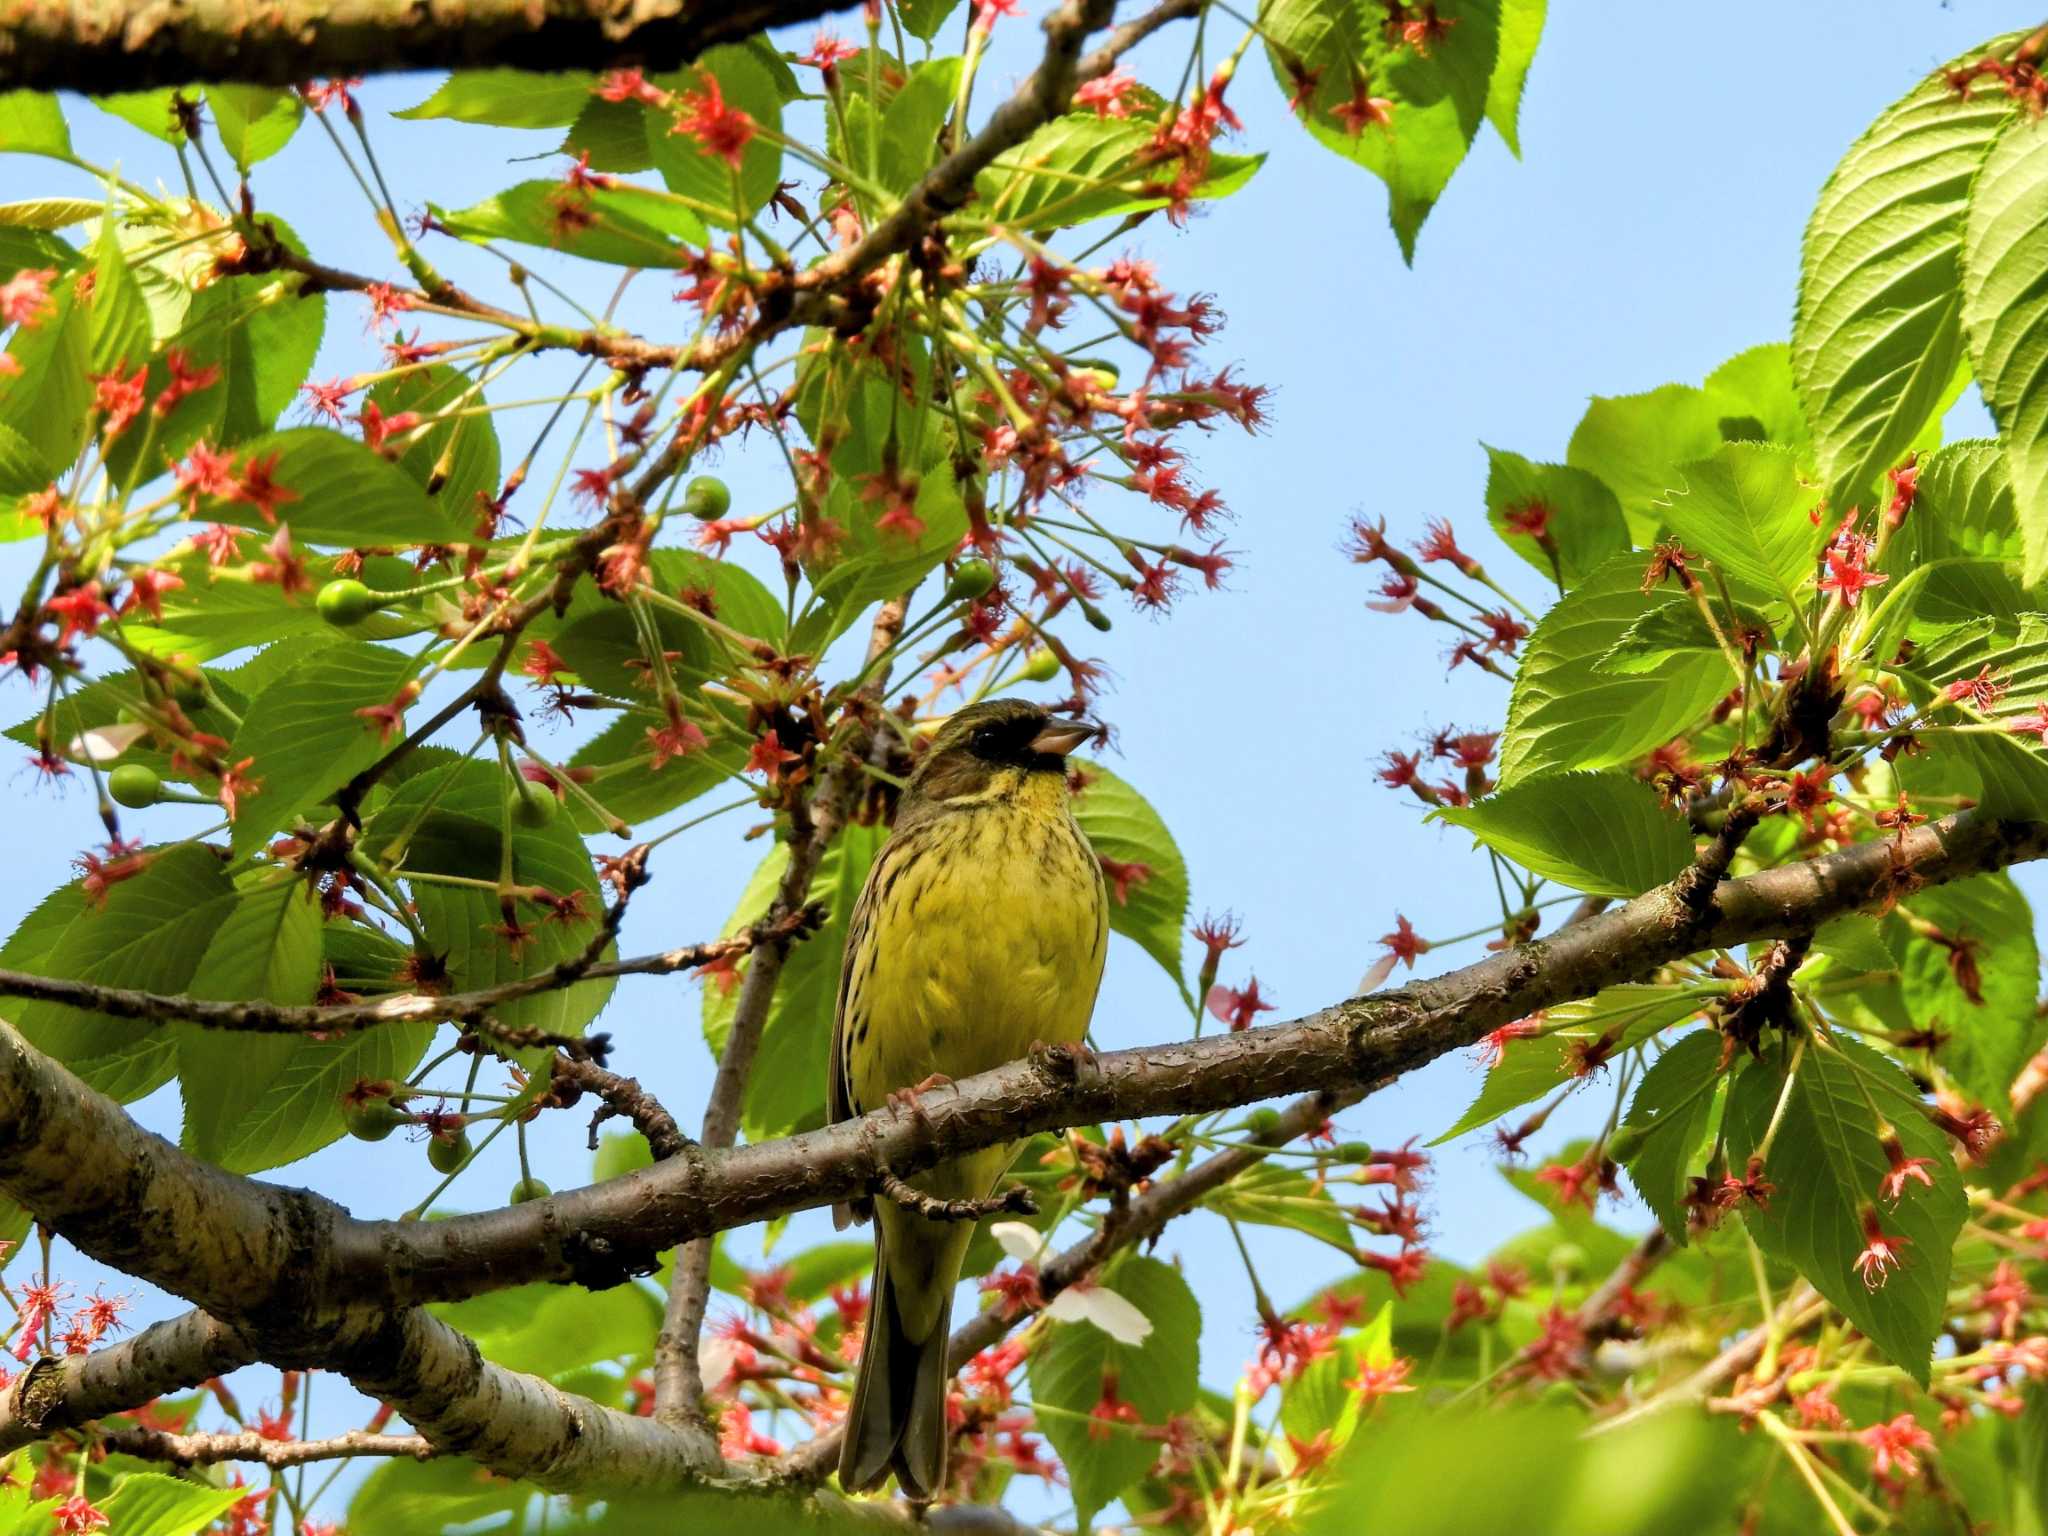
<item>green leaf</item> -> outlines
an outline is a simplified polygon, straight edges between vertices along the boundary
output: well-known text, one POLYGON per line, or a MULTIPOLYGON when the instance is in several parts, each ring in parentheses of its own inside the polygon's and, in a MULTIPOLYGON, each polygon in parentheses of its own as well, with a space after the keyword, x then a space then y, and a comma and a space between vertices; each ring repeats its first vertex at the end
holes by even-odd
POLYGON ((1654 672, 1672 661, 1720 655, 1722 640, 1739 645, 1743 636, 1753 636, 1766 652, 1777 643, 1772 625, 1762 612, 1737 603, 1729 613, 1723 605, 1716 604, 1720 637, 1710 627, 1698 604, 1687 596, 1671 596, 1633 621, 1621 637, 1596 663, 1596 671, 1610 675, 1633 675, 1654 672))
POLYGON ((1688 550, 1709 557, 1739 583, 1798 610, 1815 577, 1819 553, 1828 532, 1809 517, 1815 498, 1801 484, 1797 462, 1791 452, 1762 443, 1739 442, 1726 444, 1710 458, 1682 465, 1684 489, 1659 505, 1664 523, 1688 550))
POLYGON ((1693 860, 1693 839, 1684 822, 1666 810, 1653 788, 1628 774, 1605 772, 1562 774, 1519 783, 1465 807, 1441 807, 1431 815, 1471 831, 1477 840, 1526 869, 1590 895, 1631 897, 1673 878, 1693 860))
POLYGON ((908 190, 928 170, 941 152, 940 134, 955 97, 963 61, 956 57, 945 57, 917 64, 884 110, 877 163, 885 184, 893 191, 908 190))
POLYGON ((94 386, 88 381, 90 312, 79 305, 74 284, 65 282, 52 286, 55 307, 35 327, 17 327, 7 349, 15 367, 0 375, 0 425, 10 428, 34 447, 44 462, 60 470, 71 465, 83 447, 93 419, 94 386))
POLYGON ((413 1533, 417 1536, 469 1527, 494 1518, 502 1523, 492 1528, 512 1532, 522 1531, 519 1518, 536 1496, 532 1484, 492 1476, 477 1465, 459 1457, 445 1457, 422 1463, 403 1458, 385 1461, 367 1475, 348 1503, 347 1525, 361 1532, 413 1533))
POLYGON ((1142 1438, 1129 1423, 1110 1424, 1108 1436, 1091 1435, 1090 1411, 1102 1397, 1105 1374, 1114 1373, 1119 1397, 1137 1409, 1146 1425, 1157 1427, 1195 1404, 1201 1319, 1198 1302, 1178 1270, 1158 1260, 1128 1255, 1104 1272, 1101 1283, 1135 1305, 1154 1325, 1142 1346, 1123 1346, 1089 1323, 1057 1323, 1030 1357, 1029 1376, 1033 1400, 1044 1410, 1041 1427, 1068 1471, 1081 1524, 1142 1477, 1158 1456, 1157 1440, 1142 1438))
MULTIPOLYGON (((439 422, 413 437, 397 464, 453 519, 466 526, 476 523, 480 501, 492 499, 498 492, 501 449, 493 414, 469 414, 439 422)), ((372 388, 367 398, 389 417, 412 411, 427 419, 451 410, 478 412, 488 403, 480 389, 474 389, 474 381, 456 369, 439 364, 382 381, 372 388)))
POLYGON ((87 97, 95 107, 126 122, 168 145, 181 146, 187 141, 173 103, 182 95, 178 88, 167 87, 158 89, 87 97))
MULTIPOLYGON (((846 827, 820 861, 807 898, 824 904, 828 914, 824 925, 794 949, 786 962, 763 1031, 756 1067, 749 1081, 743 1119, 748 1139, 758 1141, 822 1123, 827 1100, 826 1077, 840 972, 852 909, 887 833, 882 827, 846 827)), ((755 872, 726 931, 736 933, 766 912, 787 864, 787 847, 779 845, 755 872)), ((724 991, 714 980, 704 983, 702 1006, 703 1027, 714 1056, 722 1053, 738 990, 724 991)))
POLYGON ((1520 156, 1518 125, 1520 107, 1527 74, 1536 52, 1546 16, 1547 0, 1502 0, 1498 53, 1487 95, 1486 116, 1514 155, 1520 156))
MULTIPOLYGON (((515 884, 541 886, 562 897, 580 896, 587 920, 549 921, 533 906, 519 909, 532 936, 515 952, 496 929, 505 921, 492 890, 419 881, 408 888, 433 950, 444 955, 454 989, 474 990, 546 972, 587 947, 604 900, 586 848, 565 817, 542 829, 514 828, 510 874, 515 884)), ((400 852, 404 869, 494 882, 499 875, 506 780, 494 763, 442 761, 405 779, 366 826, 362 846, 374 857, 387 859, 400 852)), ((494 1008, 494 1017, 508 1028, 531 1028, 571 1035, 590 1023, 610 996, 614 983, 606 978, 521 998, 494 1008)))
POLYGON ((1481 1090, 1459 1120, 1430 1143, 1438 1146, 1494 1121, 1510 1111, 1584 1078, 1579 1069, 1586 1046, 1610 1034, 1616 1039, 1610 1056, 1698 1013, 1717 995, 1708 989, 1623 984, 1605 989, 1591 998, 1573 1002, 1545 1011, 1543 1034, 1505 1040, 1481 1090))
POLYGON ((1625 764, 1695 725, 1735 683, 1728 665, 1717 655, 1678 658, 1644 675, 1611 676, 1597 666, 1645 613, 1669 600, 1641 593, 1642 555, 1620 555, 1607 562, 1549 610, 1528 640, 1510 696, 1507 723, 1501 746, 1501 783, 1513 786, 1540 774, 1568 768, 1596 769, 1625 764))
POLYGON ((112 1530, 123 1536, 192 1536, 217 1519, 247 1491, 240 1487, 218 1488, 165 1475, 151 1473, 131 1475, 121 1480, 100 1506, 112 1530))
POLYGON ((832 611, 832 636, 845 632, 873 603, 912 592, 927 574, 958 547, 968 528, 964 502, 949 470, 941 468, 925 474, 918 485, 914 512, 925 527, 914 535, 876 525, 882 508, 879 502, 864 502, 847 480, 835 480, 827 504, 827 515, 846 532, 829 563, 812 571, 814 590, 832 611))
POLYGON ((1607 559, 1630 548, 1629 533, 1613 493, 1593 474, 1566 466, 1534 463, 1518 454, 1488 447, 1489 467, 1486 495, 1488 521, 1504 543, 1564 592, 1570 590, 1607 559), (1530 533, 1513 525, 1519 522, 1525 527, 1540 522, 1550 548, 1530 533))
POLYGON ((2025 552, 2022 581, 2030 586, 2048 577, 2048 131, 2037 117, 2016 113, 1987 156, 1970 190, 1968 213, 1962 235, 1962 319, 1979 388, 1997 423, 2011 475, 2025 552))
POLYGON ((54 94, 37 91, 0 92, 0 153, 29 153, 67 157, 72 149, 64 117, 54 94))
POLYGON ((961 0, 897 0, 896 11, 906 31, 923 42, 931 42, 950 15, 959 8, 961 0))
POLYGON ((295 91, 256 86, 218 84, 205 87, 205 95, 213 114, 216 133, 237 167, 246 172, 251 166, 278 153, 292 140, 303 118, 304 104, 295 91))
POLYGON ((2030 904, 2008 873, 1998 872, 1918 892, 1905 900, 1906 911, 1964 945, 1961 954, 1898 926, 1901 985, 1906 1006, 1917 1024, 1946 1038, 1936 1057, 1976 1101, 2009 1119, 2009 1087, 2048 1035, 2048 1020, 2036 1015, 2039 963, 2030 904))
MULTIPOLYGON (((462 542, 469 536, 469 518, 458 521, 450 509, 429 500, 412 477, 356 440, 326 428, 304 427, 266 434, 246 443, 237 458, 238 469, 255 462, 272 462, 271 479, 291 494, 277 506, 277 521, 288 524, 295 536, 308 543, 345 546, 462 542)), ((252 503, 215 500, 206 506, 209 518, 263 530, 271 526, 252 503)))
POLYGON ((46 232, 62 229, 100 216, 106 206, 101 201, 75 197, 46 197, 0 204, 0 228, 46 232))
POLYGON ((1086 782, 1072 804, 1075 817, 1098 857, 1127 865, 1142 865, 1148 873, 1132 874, 1119 901, 1114 880, 1110 881, 1109 919, 1111 930, 1133 940, 1172 977, 1185 999, 1188 995, 1181 965, 1183 933, 1190 893, 1186 865, 1163 819, 1136 790, 1094 760, 1075 764, 1086 782))
MULTIPOLYGON (((179 1026, 178 1068, 185 1110, 182 1143, 187 1150, 233 1172, 250 1173, 294 1162, 345 1134, 342 1094, 358 1080, 399 1080, 420 1061, 436 1029, 431 1023, 386 1024, 325 1040, 179 1026)), ((298 875, 267 871, 245 883, 235 908, 210 941, 189 988, 195 997, 231 1000, 258 998, 286 1005, 314 1001, 324 964, 322 924, 318 900, 298 875)), ((395 965, 385 965, 381 979, 388 980, 395 965)))
MULTIPOLYGON (((721 739, 705 749, 654 767, 647 731, 659 724, 658 716, 629 710, 575 752, 567 767, 596 769, 599 776, 587 788, 613 814, 636 828, 724 784, 740 790, 739 774, 747 754, 745 748, 721 739)), ((572 794, 564 805, 586 835, 603 829, 595 813, 572 794)))
MULTIPOLYGON (((143 872, 110 886, 102 906, 88 906, 72 887, 50 899, 51 917, 23 928, 0 953, 0 965, 104 985, 175 994, 186 989, 213 934, 235 905, 235 891, 215 850, 194 844, 179 844, 155 852, 143 872), (56 934, 53 922, 68 893, 76 900, 69 923, 56 934)), ((48 1003, 8 1004, 15 1025, 33 1045, 58 1060, 90 1086, 124 1103, 142 1097, 169 1079, 176 1066, 176 1036, 170 1028, 48 1003)))
POLYGON ((1783 1052, 1746 1066, 1731 1087, 1726 1117, 1731 1166, 1741 1167, 1760 1143, 1783 1096, 1785 1105, 1764 1171, 1776 1188, 1764 1210, 1746 1205, 1743 1217, 1765 1253, 1791 1264, 1899 1367, 1926 1384, 1932 1345, 1947 1309, 1947 1287, 1954 1245, 1967 1211, 1963 1187, 1946 1136, 1926 1118, 1914 1087, 1896 1065, 1853 1038, 1836 1031, 1826 1048, 1808 1045, 1787 1096, 1783 1052), (1911 1184, 1896 1205, 1879 1205, 1880 1182, 1890 1167, 1874 1122, 1873 1107, 1895 1130, 1907 1156, 1928 1158, 1933 1188, 1911 1184), (1901 1264, 1875 1288, 1868 1286, 1853 1266, 1864 1246, 1863 1213, 1875 1209, 1883 1232, 1907 1239, 1901 1264))
POLYGON ((1634 1154, 1623 1161, 1632 1183, 1677 1247, 1688 1243, 1688 1214, 1684 1201, 1693 1161, 1706 1135, 1720 1078, 1723 1039, 1716 1029, 1700 1029, 1684 1035, 1672 1043, 1642 1075, 1623 1124, 1641 1136, 1634 1154))
POLYGON ((240 276, 215 284, 195 297, 187 327, 222 326, 226 337, 227 389, 219 447, 237 444, 271 429, 309 376, 324 335, 325 294, 305 294, 290 280, 240 276))
POLYGON ((744 46, 727 45, 706 50, 680 76, 677 86, 679 116, 650 111, 646 124, 649 150, 656 170, 671 191, 692 200, 693 211, 712 224, 729 229, 765 208, 781 180, 782 151, 770 136, 781 131, 782 97, 772 71, 760 56, 744 46), (679 129, 682 96, 706 96, 705 76, 714 77, 727 110, 744 112, 759 129, 742 149, 738 173, 723 158, 704 149, 693 135, 679 129))
POLYGON ((433 1305, 430 1311, 474 1340, 486 1358, 506 1368, 552 1379, 570 1371, 598 1363, 637 1359, 650 1351, 661 1322, 661 1304, 644 1285, 630 1283, 600 1291, 541 1284, 521 1286, 459 1302, 433 1305))
MULTIPOLYGON (((1950 702, 1936 708, 1934 726, 1922 726, 1922 739, 1933 749, 1931 758, 1960 769, 1974 782, 1964 789, 1988 814, 2026 819, 2040 816, 2048 802, 2048 750, 2029 721, 2048 692, 2048 616, 2022 613, 2017 632, 1996 630, 1994 618, 1977 618, 1935 635, 1921 631, 1922 648, 1897 672, 1926 685, 1927 694, 1951 682, 1976 676, 1985 666, 2007 692, 1981 719, 1997 729, 1982 730, 1975 711, 1950 702)), ((1920 606, 1924 615, 1929 605, 1924 596, 1920 606)))
POLYGON ((690 207, 657 190, 623 182, 610 188, 575 188, 562 181, 527 181, 461 211, 433 210, 449 233, 474 241, 506 240, 553 249, 587 260, 641 268, 677 268, 688 264, 695 254, 689 247, 706 239, 703 221, 690 207))
POLYGON ((2023 554, 2018 516, 2004 454, 1993 440, 1963 440, 1941 448, 1921 463, 1913 508, 1894 534, 1887 569, 1902 570, 1950 557, 1976 557, 1988 560, 2018 562, 2023 554))
POLYGON ((89 303, 88 362, 92 373, 115 371, 125 374, 147 359, 152 344, 151 323, 147 304, 120 245, 115 220, 106 217, 96 246, 94 276, 89 303))
MULTIPOLYGON (((1174 200, 1173 179, 1177 163, 1148 160, 1144 153, 1154 134, 1150 125, 1083 112, 1067 114, 1042 126, 1020 147, 997 160, 977 181, 978 195, 1004 222, 1029 227, 1069 227, 1098 219, 1165 207, 1174 200)), ((1263 156, 1241 156, 1212 151, 1202 180, 1186 191, 1193 201, 1214 201, 1242 188, 1263 162, 1263 156)))
POLYGON ((588 153, 590 170, 607 173, 628 174, 652 169, 653 161, 648 146, 648 107, 637 101, 612 102, 593 95, 583 106, 558 151, 573 157, 588 153))
POLYGON ((392 116, 405 120, 448 119, 475 124, 517 128, 567 127, 593 98, 591 76, 578 74, 548 75, 513 69, 460 70, 448 76, 429 97, 412 107, 394 112, 392 116))
POLYGON ((1762 427, 1762 440, 1801 450, 1809 448, 1811 440, 1791 362, 1791 348, 1785 343, 1766 343, 1737 354, 1709 373, 1702 386, 1720 415, 1719 431, 1726 442, 1746 439, 1738 427, 1745 421, 1762 427))
POLYGON ((1567 448, 1567 464, 1599 477, 1618 497, 1634 543, 1646 547, 1654 542, 1663 522, 1663 500, 1686 483, 1678 466, 1708 457, 1722 446, 1722 402, 1706 390, 1670 383, 1645 393, 1620 397, 1595 397, 1577 425, 1567 448))
POLYGON ((1468 0, 1439 4, 1438 13, 1452 24, 1422 50, 1387 37, 1379 14, 1363 7, 1330 5, 1318 0, 1280 0, 1260 10, 1260 31, 1282 96, 1298 99, 1306 127, 1319 143, 1379 176, 1388 185, 1391 220, 1405 258, 1412 261, 1417 232, 1462 160, 1487 111, 1496 68, 1502 21, 1500 0, 1468 0), (1348 120, 1338 112, 1361 95, 1387 102, 1392 116, 1384 125, 1348 120))
POLYGON ((1203 1202, 1203 1207, 1235 1220, 1300 1231, 1341 1251, 1349 1259, 1357 1251, 1350 1223, 1325 1186, 1296 1169, 1265 1162, 1227 1182, 1203 1202))
MULTIPOLYGON (((54 471, 36 448, 11 427, 0 425, 0 495, 23 494, 37 491, 53 483, 54 471)), ((9 538, 25 538, 43 533, 41 522, 23 513, 11 519, 8 531, 9 538)))
POLYGON ((252 697, 226 757, 231 762, 251 761, 246 774, 260 784, 259 791, 241 802, 231 839, 236 855, 247 855, 299 815, 307 814, 357 773, 375 763, 390 744, 376 721, 357 715, 358 710, 391 704, 412 666, 408 659, 394 650, 363 642, 347 642, 316 651, 252 697))
MULTIPOLYGON (((1793 360, 1814 432, 1824 490, 1836 507, 1864 501, 1879 473, 1902 457, 1948 388, 1961 355, 1959 267, 1969 189, 1995 137, 2014 109, 1998 91, 1975 90, 1961 99, 1937 69, 1884 113, 1847 153, 1822 191, 1804 240, 1799 296, 1793 330, 1793 360)), ((1970 51, 1959 64, 2017 40, 2010 37, 1970 51)))

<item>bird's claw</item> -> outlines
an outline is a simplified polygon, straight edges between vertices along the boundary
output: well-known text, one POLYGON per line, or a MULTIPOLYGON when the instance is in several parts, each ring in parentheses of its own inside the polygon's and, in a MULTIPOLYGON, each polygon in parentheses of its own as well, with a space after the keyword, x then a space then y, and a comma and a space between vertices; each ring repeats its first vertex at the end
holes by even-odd
POLYGON ((1096 1053, 1084 1042, 1061 1042, 1049 1044, 1040 1040, 1033 1040, 1026 1054, 1032 1063, 1049 1076, 1057 1080, 1070 1082, 1078 1078, 1083 1067, 1093 1071, 1097 1065, 1096 1053))

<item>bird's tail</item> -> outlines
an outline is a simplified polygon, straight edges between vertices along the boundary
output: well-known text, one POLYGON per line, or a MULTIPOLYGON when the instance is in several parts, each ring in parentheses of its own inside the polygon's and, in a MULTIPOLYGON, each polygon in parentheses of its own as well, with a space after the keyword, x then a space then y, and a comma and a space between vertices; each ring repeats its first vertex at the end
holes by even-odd
POLYGON ((921 1337, 911 1337, 900 1314, 887 1263, 879 1253, 873 1292, 839 1467, 840 1484, 846 1492, 867 1491, 882 1484, 893 1469, 905 1497, 929 1501, 945 1483, 948 1438, 946 1410, 950 1297, 939 1307, 935 1324, 921 1337))

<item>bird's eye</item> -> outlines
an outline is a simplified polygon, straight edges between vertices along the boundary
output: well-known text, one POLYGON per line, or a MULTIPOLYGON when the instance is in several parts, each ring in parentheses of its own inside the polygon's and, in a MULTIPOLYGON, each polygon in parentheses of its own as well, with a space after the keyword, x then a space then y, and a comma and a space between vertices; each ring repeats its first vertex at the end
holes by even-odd
POLYGON ((971 746, 979 753, 991 752, 997 745, 997 732, 993 726, 983 725, 974 731, 971 738, 971 746))

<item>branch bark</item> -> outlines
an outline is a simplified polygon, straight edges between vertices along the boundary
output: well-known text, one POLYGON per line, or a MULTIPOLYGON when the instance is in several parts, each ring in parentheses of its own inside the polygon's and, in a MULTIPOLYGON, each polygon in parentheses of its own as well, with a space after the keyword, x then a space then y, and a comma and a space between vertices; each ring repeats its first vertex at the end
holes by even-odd
POLYGON ((259 1347, 238 1330, 198 1310, 152 1325, 121 1343, 84 1355, 39 1359, 11 1386, 0 1414, 0 1455, 62 1430, 80 1427, 108 1414, 127 1411, 155 1397, 187 1389, 260 1359, 259 1347))
POLYGON ((319 77, 355 77, 396 70, 512 68, 554 72, 635 65, 652 70, 669 70, 720 43, 738 43, 753 33, 850 8, 850 0, 440 0, 430 8, 400 0, 329 0, 325 4, 248 5, 236 0, 184 0, 171 6, 151 0, 100 0, 96 2, 17 7, 0 33, 0 90, 115 92, 230 81, 285 87, 319 77))

